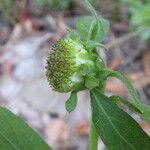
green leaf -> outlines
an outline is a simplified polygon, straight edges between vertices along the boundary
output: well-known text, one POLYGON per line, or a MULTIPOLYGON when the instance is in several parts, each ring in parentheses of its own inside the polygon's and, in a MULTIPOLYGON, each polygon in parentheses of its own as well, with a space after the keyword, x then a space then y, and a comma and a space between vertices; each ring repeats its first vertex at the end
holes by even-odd
POLYGON ((77 21, 76 24, 77 32, 79 33, 81 40, 86 41, 89 33, 89 29, 91 28, 91 23, 92 25, 93 20, 95 20, 93 17, 89 16, 82 16, 84 17, 80 17, 77 21))
POLYGON ((150 144, 150 140, 149 136, 145 133, 134 119, 121 109, 112 101, 107 97, 99 92, 98 90, 94 89, 91 92, 91 98, 92 114, 93 122, 96 128, 98 133, 102 139, 108 150, 149 150, 150 144))
POLYGON ((123 104, 128 106, 130 110, 131 110, 138 114, 142 119, 146 121, 150 124, 150 106, 144 105, 146 104, 141 104, 141 105, 143 112, 142 112, 138 109, 139 108, 135 106, 132 102, 121 97, 117 96, 114 95, 114 96, 109 97, 110 99, 118 105, 122 105, 123 104))
MULTIPOLYGON (((150 107, 146 105, 143 104, 139 98, 139 96, 138 96, 136 91, 134 89, 130 81, 129 80, 129 79, 119 72, 113 71, 103 70, 100 72, 100 76, 101 80, 105 80, 109 77, 115 77, 122 81, 124 84, 128 89, 132 97, 131 101, 129 102, 136 107, 139 111, 140 109, 141 114, 139 114, 143 120, 147 121, 150 125, 150 107)), ((125 101, 124 102, 125 104, 125 101)), ((126 104, 127 106, 127 103, 126 104)), ((129 107, 129 104, 128 105, 129 107)), ((131 109, 131 106, 130 107, 131 109)))
POLYGON ((128 78, 121 73, 116 71, 114 71, 102 70, 99 74, 99 75, 102 80, 106 80, 108 77, 113 77, 117 78, 122 81, 125 86, 126 86, 129 91, 129 92, 132 97, 132 103, 142 112, 143 112, 142 107, 142 105, 141 107, 142 103, 138 95, 137 96, 137 92, 136 92, 128 78))
POLYGON ((71 38, 71 39, 77 41, 75 40, 79 40, 79 36, 77 32, 76 31, 72 31, 68 30, 68 37, 71 38))
POLYGON ((83 44, 85 45, 86 49, 90 50, 94 49, 98 47, 102 48, 102 49, 107 51, 109 50, 105 47, 106 46, 102 44, 94 41, 89 40, 91 41, 87 41, 83 44))
POLYGON ((92 71, 93 73, 93 68, 92 68, 87 64, 81 64, 80 67, 80 71, 83 76, 85 76, 91 73, 92 71))
POLYGON ((141 7, 141 8, 136 11, 135 12, 132 16, 131 20, 131 24, 134 26, 138 26, 141 27, 141 26, 146 28, 150 28, 150 18, 148 14, 150 14, 150 3, 148 4, 146 4, 141 7))
POLYGON ((104 61, 101 57, 100 55, 99 57, 96 61, 96 66, 99 71, 101 71, 101 70, 106 68, 105 62, 104 61))
POLYGON ((99 86, 99 82, 98 79, 91 75, 92 76, 86 76, 85 79, 85 86, 90 89, 91 89, 95 87, 99 86))
POLYGON ((5 108, 0 107, 0 149, 3 150, 51 150, 51 149, 37 133, 32 129, 24 122, 18 117, 5 108))
POLYGON ((99 20, 98 22, 94 17, 90 16, 83 16, 85 17, 80 17, 77 21, 76 26, 78 34, 79 33, 81 40, 86 41, 91 40, 99 42, 101 42, 104 38, 109 29, 109 22, 102 18, 103 17, 98 18, 99 20))
POLYGON ((96 20, 92 22, 94 23, 92 25, 91 23, 91 28, 90 28, 88 36, 88 40, 98 41, 99 43, 101 36, 101 34, 102 36, 104 32, 103 25, 100 26, 100 21, 98 20, 99 21, 96 20))
POLYGON ((66 109, 68 112, 69 113, 73 111, 76 107, 77 105, 77 91, 73 91, 72 93, 71 91, 71 94, 69 98, 66 102, 65 105, 66 109))
POLYGON ((104 20, 103 18, 99 18, 97 14, 95 9, 94 8, 90 3, 89 0, 84 0, 85 2, 86 7, 87 7, 92 14, 94 19, 92 23, 91 24, 91 28, 90 26, 89 30, 88 34, 89 32, 87 39, 88 40, 98 41, 98 42, 102 40, 104 38, 104 34, 107 27, 109 28, 109 25, 108 24, 104 24, 104 20))
POLYGON ((133 111, 138 113, 142 113, 132 102, 119 96, 114 95, 110 97, 109 97, 113 102, 120 106, 125 105, 129 107, 129 109, 133 111))
POLYGON ((148 106, 144 104, 142 105, 143 109, 143 113, 141 114, 140 115, 142 119, 146 121, 150 124, 150 106, 148 106))

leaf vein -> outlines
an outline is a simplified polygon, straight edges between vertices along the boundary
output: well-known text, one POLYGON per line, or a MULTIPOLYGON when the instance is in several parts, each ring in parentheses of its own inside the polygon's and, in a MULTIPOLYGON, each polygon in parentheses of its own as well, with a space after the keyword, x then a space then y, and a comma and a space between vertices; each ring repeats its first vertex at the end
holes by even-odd
POLYGON ((93 91, 93 94, 98 105, 101 109, 102 111, 105 115, 108 120, 112 126, 113 128, 122 140, 126 143, 128 144, 126 145, 129 145, 132 149, 136 150, 136 148, 135 148, 131 145, 132 144, 128 142, 119 132, 116 128, 112 121, 111 120, 107 113, 103 107, 103 105, 102 107, 99 101, 93 91))

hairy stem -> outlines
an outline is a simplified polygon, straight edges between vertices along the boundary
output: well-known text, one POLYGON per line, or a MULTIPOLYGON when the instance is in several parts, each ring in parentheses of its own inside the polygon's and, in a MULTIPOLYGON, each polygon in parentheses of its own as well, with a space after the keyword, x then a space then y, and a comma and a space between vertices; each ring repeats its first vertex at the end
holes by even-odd
POLYGON ((89 150, 97 150, 98 146, 98 135, 92 120, 91 121, 90 133, 89 142, 89 150))
MULTIPOLYGON (((97 150, 98 148, 98 136, 95 126, 94 127, 92 116, 91 119, 91 124, 90 128, 89 143, 89 150, 97 150)), ((104 81, 100 83, 100 87, 97 89, 101 91, 101 93, 104 93, 106 84, 106 82, 104 81)))

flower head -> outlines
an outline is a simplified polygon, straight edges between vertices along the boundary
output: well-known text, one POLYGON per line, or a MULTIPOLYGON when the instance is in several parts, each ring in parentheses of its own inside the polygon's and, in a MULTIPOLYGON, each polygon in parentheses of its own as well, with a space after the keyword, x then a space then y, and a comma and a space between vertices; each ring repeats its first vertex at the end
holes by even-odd
POLYGON ((84 88, 84 76, 81 69, 83 65, 94 66, 93 58, 92 57, 88 51, 86 50, 85 49, 83 45, 77 41, 76 41, 69 39, 62 39, 64 40, 60 40, 54 44, 49 55, 47 59, 46 74, 48 81, 51 86, 55 91, 62 92, 69 92, 74 90, 78 90, 84 88))

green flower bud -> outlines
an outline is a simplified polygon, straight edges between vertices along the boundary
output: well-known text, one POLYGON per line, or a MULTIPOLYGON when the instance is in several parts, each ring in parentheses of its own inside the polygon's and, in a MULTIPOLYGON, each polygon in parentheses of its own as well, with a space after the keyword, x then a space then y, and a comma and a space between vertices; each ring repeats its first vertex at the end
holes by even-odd
POLYGON ((71 92, 69 91, 84 89, 84 76, 82 71, 82 67, 85 65, 89 67, 90 68, 95 68, 95 65, 94 60, 91 54, 86 50, 85 49, 83 45, 77 41, 74 41, 70 39, 63 39, 65 40, 60 40, 54 44, 50 53, 47 59, 46 74, 48 81, 51 86, 55 91, 62 92, 71 92))

